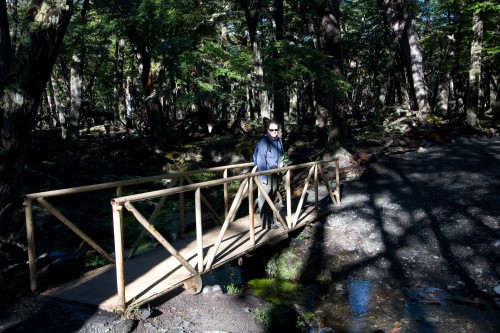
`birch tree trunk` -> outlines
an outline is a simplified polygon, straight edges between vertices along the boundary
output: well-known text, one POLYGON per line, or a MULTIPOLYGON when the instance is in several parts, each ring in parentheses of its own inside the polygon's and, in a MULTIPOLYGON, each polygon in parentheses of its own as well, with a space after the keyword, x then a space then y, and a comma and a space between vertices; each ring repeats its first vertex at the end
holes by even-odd
POLYGON ((474 128, 478 128, 478 113, 479 91, 481 72, 482 43, 483 37, 483 22, 479 13, 475 12, 473 15, 473 24, 472 28, 473 34, 473 39, 471 45, 471 62, 469 72, 469 82, 466 106, 466 124, 474 128))
POLYGON ((0 53, 0 230, 10 222, 14 211, 18 209, 22 201, 20 183, 25 157, 31 143, 31 124, 34 116, 37 112, 41 97, 48 81, 73 12, 73 1, 67 0, 38 1, 33 3, 24 21, 29 30, 23 30, 17 48, 15 62, 12 58, 13 51, 9 33, 8 18, 5 0, 0 0, 0 41, 2 46, 0 53))

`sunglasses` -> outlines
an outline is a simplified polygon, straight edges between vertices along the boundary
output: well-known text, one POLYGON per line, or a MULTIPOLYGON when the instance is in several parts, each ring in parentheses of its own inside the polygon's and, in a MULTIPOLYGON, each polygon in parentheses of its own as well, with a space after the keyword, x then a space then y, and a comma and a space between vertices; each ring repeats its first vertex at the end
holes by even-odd
POLYGON ((267 129, 271 132, 276 132, 279 130, 277 129, 267 129))

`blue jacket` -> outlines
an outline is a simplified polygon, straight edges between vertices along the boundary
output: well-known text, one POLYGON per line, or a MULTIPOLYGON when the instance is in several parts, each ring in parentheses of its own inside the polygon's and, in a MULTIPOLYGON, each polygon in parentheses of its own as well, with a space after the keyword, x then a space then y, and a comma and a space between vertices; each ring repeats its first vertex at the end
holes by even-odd
MULTIPOLYGON (((267 133, 259 142, 256 146, 254 151, 253 158, 254 163, 258 166, 258 171, 263 171, 278 168, 280 164, 284 151, 282 140, 278 137, 274 138, 267 133)), ((267 175, 263 175, 265 176, 260 176, 261 181, 267 181, 267 175)))

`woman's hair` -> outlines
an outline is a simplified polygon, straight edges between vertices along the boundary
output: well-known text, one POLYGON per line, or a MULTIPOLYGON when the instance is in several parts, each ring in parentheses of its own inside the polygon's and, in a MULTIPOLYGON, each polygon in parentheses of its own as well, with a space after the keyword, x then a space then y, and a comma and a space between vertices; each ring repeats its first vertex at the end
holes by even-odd
POLYGON ((274 124, 278 126, 279 129, 280 127, 280 126, 279 122, 273 119, 270 119, 267 124, 266 130, 269 129, 270 125, 274 124))

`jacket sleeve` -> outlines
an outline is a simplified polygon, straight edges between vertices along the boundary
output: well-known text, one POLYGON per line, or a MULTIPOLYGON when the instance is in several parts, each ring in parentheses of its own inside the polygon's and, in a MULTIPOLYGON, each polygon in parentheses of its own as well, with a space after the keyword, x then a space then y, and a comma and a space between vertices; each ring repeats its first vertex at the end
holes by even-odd
MULTIPOLYGON (((266 155, 267 146, 266 145, 263 139, 256 145, 253 156, 254 162, 257 166, 258 167, 258 171, 263 171, 267 170, 266 155)), ((259 177, 261 181, 266 181, 268 176, 264 175, 259 177)))

